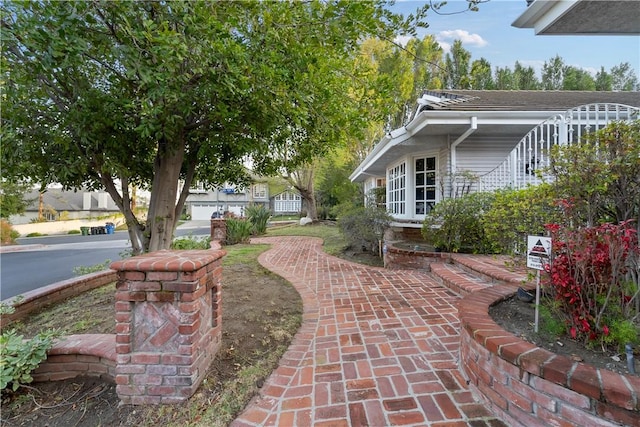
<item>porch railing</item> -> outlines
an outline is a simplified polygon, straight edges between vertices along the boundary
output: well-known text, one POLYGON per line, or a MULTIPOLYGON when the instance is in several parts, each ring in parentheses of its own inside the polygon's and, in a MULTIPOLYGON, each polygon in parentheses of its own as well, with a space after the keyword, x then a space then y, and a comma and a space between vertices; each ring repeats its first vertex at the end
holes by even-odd
POLYGON ((490 172, 479 177, 478 187, 479 191, 494 191, 504 188, 513 188, 518 189, 541 183, 541 179, 536 171, 543 170, 550 165, 549 155, 551 147, 558 144, 563 145, 568 145, 579 142, 587 134, 597 131, 614 121, 631 121, 640 117, 640 108, 633 107, 620 104, 599 103, 584 105, 553 116, 536 126, 523 138, 502 163, 490 172))

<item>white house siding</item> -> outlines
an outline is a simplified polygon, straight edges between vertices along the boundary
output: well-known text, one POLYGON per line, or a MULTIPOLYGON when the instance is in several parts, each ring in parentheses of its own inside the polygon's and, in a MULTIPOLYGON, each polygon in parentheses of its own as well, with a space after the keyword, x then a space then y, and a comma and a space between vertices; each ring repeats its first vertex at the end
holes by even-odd
MULTIPOLYGON (((456 152, 457 165, 456 169, 458 172, 463 171, 469 171, 479 177, 490 172, 504 161, 504 160, 511 152, 519 138, 496 138, 488 139, 469 138, 457 147, 456 152)), ((477 190, 474 185, 473 190, 477 190)))

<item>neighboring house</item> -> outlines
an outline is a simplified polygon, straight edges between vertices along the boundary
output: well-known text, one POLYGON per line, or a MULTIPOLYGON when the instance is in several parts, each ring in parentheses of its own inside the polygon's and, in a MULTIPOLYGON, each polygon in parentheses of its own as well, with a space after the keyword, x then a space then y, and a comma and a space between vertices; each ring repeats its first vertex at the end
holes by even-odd
POLYGON ((274 215, 300 214, 302 207, 302 198, 298 192, 291 190, 287 190, 275 195, 271 199, 271 209, 274 215))
POLYGON ((45 220, 50 221, 80 219, 118 214, 119 210, 110 196, 106 192, 78 191, 67 191, 57 188, 50 188, 42 194, 41 200, 39 191, 34 190, 25 195, 25 199, 30 201, 23 215, 18 215, 10 217, 10 222, 15 225, 26 224, 37 221, 39 217, 40 208, 45 220))
POLYGON ((517 188, 538 182, 534 171, 547 163, 550 146, 557 143, 569 143, 580 140, 583 134, 599 129, 611 121, 638 118, 640 95, 636 92, 530 91, 493 91, 447 90, 443 91, 427 91, 418 101, 418 107, 412 120, 406 125, 387 134, 350 176, 351 181, 363 183, 365 194, 371 195, 377 187, 384 186, 385 207, 395 220, 395 226, 405 228, 419 228, 430 209, 441 200, 465 192, 510 187, 517 188))
POLYGON ((257 182, 245 188, 229 185, 211 190, 206 189, 201 183, 197 183, 190 188, 188 197, 185 202, 185 212, 190 216, 192 220, 209 220, 214 212, 220 214, 231 213, 239 217, 243 217, 247 206, 251 204, 261 204, 269 208, 269 191, 267 183, 263 182, 257 182))
POLYGON ((606 35, 610 34, 623 35, 635 35, 640 34, 640 1, 633 0, 535 0, 527 0, 528 6, 523 14, 511 25, 518 28, 533 28, 536 35, 606 35))

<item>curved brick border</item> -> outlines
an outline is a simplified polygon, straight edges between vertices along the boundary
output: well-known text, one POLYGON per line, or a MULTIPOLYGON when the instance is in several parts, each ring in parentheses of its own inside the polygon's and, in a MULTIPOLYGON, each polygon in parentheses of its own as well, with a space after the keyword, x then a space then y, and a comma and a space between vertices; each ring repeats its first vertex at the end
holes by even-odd
POLYGON ((538 347, 511 334, 495 323, 488 313, 489 307, 513 295, 518 287, 513 285, 498 285, 466 296, 458 303, 461 326, 461 365, 475 391, 482 395, 496 415, 512 425, 535 426, 543 425, 610 426, 623 425, 640 426, 640 377, 618 374, 611 371, 572 361, 568 358, 538 347))
MULTIPOLYGON (((35 382, 58 381, 83 376, 98 377, 111 382, 115 382, 116 351, 116 334, 80 334, 68 336, 56 341, 47 354, 47 358, 32 374, 35 382)), ((89 274, 51 284, 23 294, 21 298, 9 298, 4 303, 14 305, 15 313, 0 316, 0 327, 4 328, 46 305, 54 303, 110 283, 114 283, 114 293, 117 279, 117 272, 109 269, 103 271, 89 274)))
POLYGON ((74 278, 58 282, 21 294, 20 297, 15 297, 2 301, 3 303, 14 306, 15 310, 13 314, 3 314, 0 318, 0 328, 3 328, 37 310, 44 306, 64 300, 80 293, 94 289, 113 282, 117 282, 117 273, 113 270, 109 269, 100 272, 92 273, 74 278))
POLYGON ((54 381, 63 380, 80 376, 98 377, 110 382, 115 383, 116 353, 116 334, 83 334, 81 335, 70 335, 56 342, 53 348, 49 350, 47 358, 32 374, 35 382, 54 381))

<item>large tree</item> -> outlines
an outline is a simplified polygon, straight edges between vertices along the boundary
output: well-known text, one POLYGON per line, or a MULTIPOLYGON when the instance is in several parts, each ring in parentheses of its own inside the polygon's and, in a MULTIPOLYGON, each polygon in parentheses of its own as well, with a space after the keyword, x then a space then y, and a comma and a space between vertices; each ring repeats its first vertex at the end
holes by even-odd
POLYGON ((68 188, 105 188, 126 218, 134 253, 169 247, 191 183, 196 179, 212 186, 228 181, 240 183, 247 178, 243 164, 250 158, 257 172, 267 174, 304 164, 336 143, 327 124, 340 117, 352 117, 341 110, 345 93, 340 78, 351 78, 344 68, 361 40, 372 35, 392 39, 395 33, 410 31, 423 20, 427 6, 405 20, 389 12, 381 1, 237 2, 168 1, 93 1, 67 2, 2 2, 3 173, 16 178, 27 177, 43 184, 57 182, 68 188), (132 209, 131 187, 150 189, 151 196, 147 219, 137 218, 132 209), (271 158, 275 149, 288 150, 288 156, 271 158), (320 73, 333 73, 332 79, 320 73))

